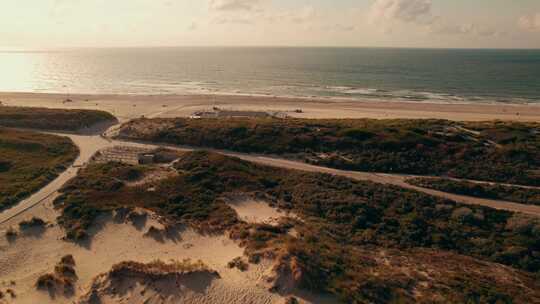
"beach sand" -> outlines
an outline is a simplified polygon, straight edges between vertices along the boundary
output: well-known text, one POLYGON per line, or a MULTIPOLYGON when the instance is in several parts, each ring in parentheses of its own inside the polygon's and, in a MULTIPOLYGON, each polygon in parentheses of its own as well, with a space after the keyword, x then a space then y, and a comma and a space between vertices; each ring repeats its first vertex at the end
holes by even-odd
POLYGON ((154 95, 150 96, 138 95, 74 95, 30 93, 0 93, 0 100, 3 105, 17 106, 61 108, 94 109, 105 110, 117 116, 121 122, 143 116, 151 118, 158 117, 169 117, 188 116, 197 111, 210 110, 215 106, 223 109, 240 110, 250 110, 283 112, 292 117, 309 118, 364 118, 387 119, 405 118, 416 119, 442 119, 468 121, 503 120, 536 122, 540 121, 540 105, 496 104, 449 104, 433 103, 353 101, 349 100, 289 98, 252 96, 208 95, 154 95), (298 108, 303 113, 295 113, 298 108), (67 98, 72 101, 66 103, 67 98))

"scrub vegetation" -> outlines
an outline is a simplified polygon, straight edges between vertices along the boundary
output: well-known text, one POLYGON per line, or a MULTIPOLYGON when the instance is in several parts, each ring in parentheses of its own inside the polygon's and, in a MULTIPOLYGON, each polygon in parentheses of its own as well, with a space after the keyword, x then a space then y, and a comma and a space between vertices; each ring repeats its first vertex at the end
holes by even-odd
POLYGON ((528 123, 490 122, 474 123, 439 120, 373 120, 367 119, 345 120, 277 119, 268 118, 234 119, 194 119, 182 118, 160 119, 146 119, 142 118, 124 124, 120 133, 120 138, 232 150, 240 152, 270 154, 296 159, 319 165, 342 169, 364 171, 441 176, 540 186, 540 124, 528 123))
POLYGON ((296 287, 332 293, 347 303, 504 303, 534 302, 540 298, 539 274, 540 270, 540 224, 538 219, 478 206, 467 206, 398 187, 354 180, 328 175, 268 167, 213 153, 200 151, 187 153, 175 163, 176 176, 142 185, 130 186, 128 180, 134 170, 145 170, 141 167, 117 163, 93 164, 82 170, 79 176, 68 183, 54 205, 62 211, 58 222, 66 231, 67 238, 78 241, 87 238, 89 229, 99 215, 125 208, 140 207, 154 211, 172 225, 187 225, 206 233, 227 233, 245 247, 245 253, 252 264, 263 258, 272 258, 277 262, 275 291, 287 288, 279 284, 284 276, 290 276, 296 287), (288 218, 276 226, 242 222, 222 198, 230 193, 244 193, 267 201, 272 205, 296 214, 299 218, 288 218), (293 228, 295 235, 288 232, 293 228))

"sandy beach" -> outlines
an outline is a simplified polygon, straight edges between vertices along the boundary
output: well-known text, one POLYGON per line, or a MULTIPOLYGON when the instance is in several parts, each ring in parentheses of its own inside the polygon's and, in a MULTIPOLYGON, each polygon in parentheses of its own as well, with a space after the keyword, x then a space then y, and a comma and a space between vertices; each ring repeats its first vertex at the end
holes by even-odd
POLYGON ((214 107, 235 110, 249 110, 281 112, 293 117, 306 118, 337 118, 412 119, 442 119, 468 121, 498 120, 535 122, 540 121, 540 105, 502 104, 453 104, 433 103, 353 101, 349 100, 290 98, 251 96, 215 95, 93 95, 26 93, 0 93, 0 100, 3 105, 37 107, 91 109, 105 110, 117 116, 121 122, 142 116, 149 117, 171 117, 188 116, 197 111, 210 110, 214 107), (294 112, 301 109, 301 113, 294 112))

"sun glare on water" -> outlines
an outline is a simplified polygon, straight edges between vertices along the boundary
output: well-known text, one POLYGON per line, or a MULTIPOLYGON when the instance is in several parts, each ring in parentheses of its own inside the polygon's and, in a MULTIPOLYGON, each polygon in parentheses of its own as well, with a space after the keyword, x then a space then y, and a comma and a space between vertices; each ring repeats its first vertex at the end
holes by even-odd
POLYGON ((47 76, 39 72, 44 63, 44 54, 31 53, 11 51, 0 51, 0 91, 9 92, 30 92, 39 91, 40 89, 39 83, 45 80, 39 78, 47 76))

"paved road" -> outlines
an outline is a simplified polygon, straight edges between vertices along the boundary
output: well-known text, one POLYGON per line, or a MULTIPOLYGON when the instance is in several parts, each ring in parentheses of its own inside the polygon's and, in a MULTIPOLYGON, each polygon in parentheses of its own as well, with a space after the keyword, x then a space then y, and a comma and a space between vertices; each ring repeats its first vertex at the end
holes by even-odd
MULTIPOLYGON (((212 149, 207 149, 226 155, 265 165, 283 168, 331 174, 359 180, 394 185, 409 189, 416 190, 427 194, 452 200, 464 204, 485 206, 497 209, 523 213, 540 217, 540 206, 528 205, 504 201, 478 198, 448 193, 415 186, 405 183, 405 180, 410 176, 340 170, 312 165, 301 162, 259 155, 248 154, 212 149)), ((36 206, 56 195, 58 190, 70 179, 76 176, 80 166, 84 165, 97 151, 117 145, 124 145, 151 148, 160 146, 167 147, 183 151, 192 151, 197 148, 130 142, 114 140, 100 136, 89 136, 65 134, 56 134, 70 137, 80 150, 80 154, 75 163, 48 185, 30 197, 13 207, 0 213, 0 225, 36 206)))

